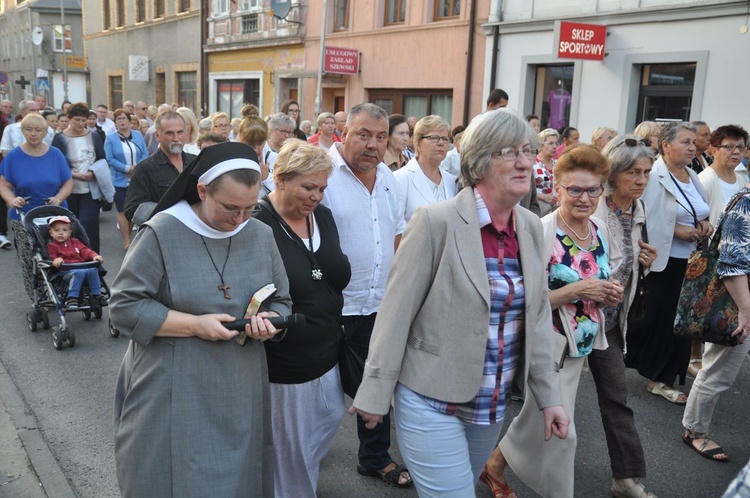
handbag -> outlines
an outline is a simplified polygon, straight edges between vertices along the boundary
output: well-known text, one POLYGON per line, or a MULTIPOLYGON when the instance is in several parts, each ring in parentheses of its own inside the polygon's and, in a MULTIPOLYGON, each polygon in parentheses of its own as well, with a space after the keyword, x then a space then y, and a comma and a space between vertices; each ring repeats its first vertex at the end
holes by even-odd
MULTIPOLYGON (((340 379, 344 393, 354 399, 359 386, 362 381, 364 370, 364 361, 352 348, 345 336, 343 324, 341 325, 339 333, 339 352, 338 356, 339 372, 340 379)), ((302 241, 277 212, 271 203, 265 199, 259 200, 259 205, 267 210, 274 216, 284 229, 303 251, 309 259, 313 269, 320 268, 313 252, 307 249, 302 241)), ((336 293, 326 277, 325 271, 320 278, 333 298, 338 301, 336 293)), ((339 322, 342 322, 340 315, 339 322)))
MULTIPOLYGON (((631 321, 634 325, 642 320, 646 317, 649 290, 643 265, 639 263, 637 274, 636 287, 633 300, 628 310, 628 317, 627 315, 628 326, 630 329, 631 321)), ((649 240, 646 222, 644 222, 641 228, 641 240, 648 244, 649 240)), ((645 205, 642 200, 640 201, 645 214, 645 205)))
POLYGON ((710 243, 695 251, 690 255, 677 309, 673 331, 676 335, 689 337, 724 346, 734 346, 738 344, 738 338, 730 335, 737 328, 738 318, 738 309, 726 287, 717 274, 716 268, 719 255, 718 249, 722 226, 728 212, 732 210, 736 204, 745 193, 738 193, 728 204, 723 213, 710 243))

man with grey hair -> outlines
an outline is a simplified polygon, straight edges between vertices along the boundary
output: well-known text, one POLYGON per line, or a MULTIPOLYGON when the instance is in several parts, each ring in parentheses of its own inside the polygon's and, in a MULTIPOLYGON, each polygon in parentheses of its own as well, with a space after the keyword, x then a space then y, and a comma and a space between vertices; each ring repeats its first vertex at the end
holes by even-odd
POLYGON ((266 143, 263 148, 262 153, 262 158, 269 170, 269 176, 263 181, 263 185, 271 191, 275 189, 273 178, 273 166, 277 155, 286 140, 294 137, 294 131, 296 127, 296 123, 290 116, 285 113, 277 113, 270 116, 267 121, 268 127, 268 134, 266 143))
POLYGON ((200 120, 199 125, 199 135, 202 135, 206 133, 211 132, 213 126, 212 122, 210 118, 204 118, 200 120))
POLYGON ((689 166, 697 173, 700 173, 707 168, 713 163, 713 159, 707 152, 710 146, 711 129, 705 121, 692 121, 691 124, 695 125, 697 129, 695 147, 696 145, 696 154, 692 162, 689 166))
POLYGON ((132 115, 133 114, 135 113, 135 105, 133 101, 128 100, 123 103, 122 109, 126 112, 132 115))
POLYGON ((143 101, 138 101, 134 111, 139 120, 144 119, 149 122, 149 126, 153 126, 153 121, 148 115, 148 105, 143 101))
POLYGON ((158 148, 156 152, 140 162, 135 169, 129 185, 125 203, 125 214, 126 218, 136 224, 141 224, 148 220, 156 205, 186 165, 187 165, 197 156, 183 152, 186 127, 184 120, 181 115, 176 112, 169 110, 159 114, 155 121, 155 137, 158 143, 158 148))
POLYGON ((14 116, 12 115, 13 109, 13 105, 11 101, 6 99, 0 100, 0 121, 4 122, 6 126, 14 122, 14 116))
MULTIPOLYGON (((351 265, 352 278, 343 292, 344 299, 343 316, 344 333, 350 345, 364 360, 367 356, 370 338, 380 304, 384 294, 386 281, 393 258, 405 226, 404 210, 399 200, 399 187, 393 174, 382 161, 386 151, 388 139, 388 118, 386 112, 375 104, 365 103, 351 108, 342 135, 342 142, 333 144, 329 151, 334 167, 323 202, 333 213, 339 233, 342 251, 346 254, 351 265)), ((362 475, 378 478, 398 487, 409 487, 412 483, 411 476, 403 466, 395 463, 389 455, 390 441, 390 416, 386 415, 381 423, 369 430, 363 418, 357 415, 357 430, 360 443, 357 470, 362 475)))

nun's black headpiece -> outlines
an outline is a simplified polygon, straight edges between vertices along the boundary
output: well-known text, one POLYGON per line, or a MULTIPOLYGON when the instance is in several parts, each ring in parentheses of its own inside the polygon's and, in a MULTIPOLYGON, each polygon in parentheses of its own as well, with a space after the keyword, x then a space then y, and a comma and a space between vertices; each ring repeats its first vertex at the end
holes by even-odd
POLYGON ((185 166, 154 209, 152 216, 184 200, 192 205, 200 201, 197 191, 198 182, 208 184, 219 176, 229 171, 241 169, 248 169, 260 172, 260 167, 258 163, 258 157, 254 149, 247 145, 236 142, 226 142, 204 148, 200 153, 189 165, 185 166))

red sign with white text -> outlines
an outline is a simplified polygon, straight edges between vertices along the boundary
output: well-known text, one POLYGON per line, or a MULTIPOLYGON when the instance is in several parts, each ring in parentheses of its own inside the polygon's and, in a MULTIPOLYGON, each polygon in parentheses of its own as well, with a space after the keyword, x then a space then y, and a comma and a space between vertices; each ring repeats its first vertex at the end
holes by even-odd
POLYGON ((326 46, 324 57, 324 72, 328 73, 345 74, 357 74, 359 71, 359 50, 353 49, 326 46))
POLYGON ((604 60, 605 52, 605 46, 607 27, 600 25, 577 23, 565 21, 561 21, 559 29, 559 37, 556 37, 556 53, 558 58, 593 60, 604 60))

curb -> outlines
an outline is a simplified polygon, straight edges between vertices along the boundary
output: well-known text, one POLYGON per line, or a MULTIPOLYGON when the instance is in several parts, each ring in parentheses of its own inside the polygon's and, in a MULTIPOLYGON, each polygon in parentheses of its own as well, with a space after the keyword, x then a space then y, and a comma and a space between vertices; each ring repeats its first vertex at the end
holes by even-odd
POLYGON ((33 471, 38 478, 41 487, 48 496, 58 498, 73 498, 77 496, 64 474, 43 436, 31 411, 20 396, 14 383, 4 365, 0 361, 0 398, 5 406, 12 423, 27 455, 33 471))

